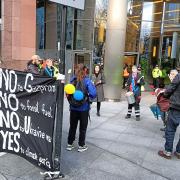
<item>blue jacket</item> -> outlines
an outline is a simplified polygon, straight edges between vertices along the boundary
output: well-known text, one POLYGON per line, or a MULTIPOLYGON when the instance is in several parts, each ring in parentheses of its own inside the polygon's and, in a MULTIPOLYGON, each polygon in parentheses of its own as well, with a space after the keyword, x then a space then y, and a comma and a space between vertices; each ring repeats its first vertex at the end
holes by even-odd
MULTIPOLYGON (((88 79, 87 75, 83 80, 84 84, 86 88, 90 99, 92 99, 96 98, 96 88, 92 82, 91 81, 89 77, 88 79)), ((88 111, 90 108, 90 103, 88 102, 79 107, 72 107, 74 106, 70 105, 70 110, 77 111, 88 111)), ((70 83, 74 83, 73 82, 76 78, 74 75, 70 81, 70 83)))

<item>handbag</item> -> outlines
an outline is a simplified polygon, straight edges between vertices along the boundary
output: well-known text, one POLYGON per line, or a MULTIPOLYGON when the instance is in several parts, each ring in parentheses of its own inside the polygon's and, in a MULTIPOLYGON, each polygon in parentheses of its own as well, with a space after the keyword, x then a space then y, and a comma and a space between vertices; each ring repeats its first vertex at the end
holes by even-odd
POLYGON ((144 92, 145 90, 144 86, 142 84, 141 86, 141 92, 144 92))
POLYGON ((151 110, 155 118, 157 118, 157 121, 160 117, 161 119, 162 113, 158 105, 155 103, 156 104, 152 104, 150 107, 150 111, 151 110))

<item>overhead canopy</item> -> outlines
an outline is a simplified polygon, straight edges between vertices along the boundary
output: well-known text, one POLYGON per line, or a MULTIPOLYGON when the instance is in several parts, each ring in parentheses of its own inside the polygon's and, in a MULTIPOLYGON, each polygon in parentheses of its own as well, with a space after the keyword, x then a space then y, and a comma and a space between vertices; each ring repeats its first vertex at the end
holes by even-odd
POLYGON ((73 7, 79 9, 84 10, 84 8, 85 0, 49 0, 53 2, 54 2, 67 6, 73 7))

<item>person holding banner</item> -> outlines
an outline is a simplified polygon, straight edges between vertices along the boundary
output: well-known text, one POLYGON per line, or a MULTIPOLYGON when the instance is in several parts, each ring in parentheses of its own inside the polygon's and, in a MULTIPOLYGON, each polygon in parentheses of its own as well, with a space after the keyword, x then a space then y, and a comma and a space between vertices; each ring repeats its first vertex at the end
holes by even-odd
POLYGON ((133 105, 135 109, 136 121, 139 121, 140 119, 140 103, 139 105, 141 98, 141 86, 144 85, 144 77, 139 74, 138 71, 137 67, 134 65, 132 68, 132 73, 129 77, 126 85, 128 89, 128 92, 126 94, 127 98, 131 99, 130 98, 129 95, 131 95, 133 97, 134 101, 132 102, 128 101, 128 112, 125 118, 127 118, 125 119, 131 118, 132 109, 133 105))
POLYGON ((46 64, 45 68, 42 70, 41 75, 46 76, 53 78, 56 78, 56 80, 61 80, 61 83, 64 83, 65 77, 65 75, 59 73, 59 71, 57 67, 53 66, 53 60, 49 58, 45 60, 47 61, 45 62, 46 64))
MULTIPOLYGON (((44 76, 53 77, 55 77, 55 70, 53 66, 53 60, 49 58, 47 59, 46 60, 46 65, 44 69, 43 69, 41 74, 44 76)), ((56 73, 58 73, 57 71, 56 73)))
POLYGON ((27 69, 26 70, 27 72, 35 74, 40 75, 41 72, 40 71, 38 67, 38 66, 40 62, 39 63, 40 57, 38 55, 34 55, 30 58, 32 59, 27 63, 27 69))
POLYGON ((88 124, 88 120, 90 107, 89 97, 90 99, 94 99, 96 96, 96 89, 94 85, 91 81, 89 77, 87 75, 86 71, 87 67, 82 64, 78 64, 75 69, 75 76, 70 80, 71 84, 82 84, 84 89, 85 89, 86 93, 82 93, 85 95, 83 96, 88 96, 87 101, 83 102, 83 104, 79 106, 72 106, 74 105, 70 104, 70 125, 68 137, 68 144, 66 149, 69 151, 70 151, 75 148, 73 144, 75 139, 77 126, 78 125, 78 121, 80 122, 79 135, 79 140, 78 144, 79 144, 78 152, 82 152, 87 150, 88 148, 85 143, 86 133, 87 128, 88 124))

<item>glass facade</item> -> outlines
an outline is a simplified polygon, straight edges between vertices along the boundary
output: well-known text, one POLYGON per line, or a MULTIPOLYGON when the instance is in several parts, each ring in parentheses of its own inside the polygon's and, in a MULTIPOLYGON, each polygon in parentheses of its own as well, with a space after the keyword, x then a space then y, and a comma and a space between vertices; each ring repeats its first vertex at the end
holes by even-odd
MULTIPOLYGON (((180 41, 179 35, 180 29, 180 2, 177 0, 128 0, 127 19, 125 50, 125 63, 131 65, 140 63, 144 68, 144 72, 149 75, 153 67, 157 64, 164 66, 173 68, 179 63, 180 41)), ((104 60, 106 36, 107 11, 108 7, 108 0, 92 0, 90 1, 85 1, 85 10, 83 11, 68 7, 67 10, 67 20, 66 43, 66 49, 72 52, 75 52, 74 61, 83 62, 87 59, 92 60, 87 54, 93 52, 92 57, 93 63, 103 64, 104 60)), ((59 31, 61 15, 60 8, 61 5, 43 0, 37 0, 37 50, 39 51, 43 50, 50 51, 57 51, 57 42, 60 38, 59 31)))
POLYGON ((57 52, 58 32, 57 23, 58 25, 58 16, 57 18, 58 5, 55 3, 49 1, 43 0, 37 0, 36 3, 36 48, 37 54, 38 54, 42 57, 51 57, 57 59, 58 54, 57 52))
POLYGON ((180 2, 177 0, 144 0, 145 1, 137 0, 129 0, 128 11, 128 20, 126 40, 126 51, 134 51, 138 52, 139 56, 138 60, 131 61, 131 60, 127 58, 127 62, 134 64, 138 64, 139 63, 143 66, 145 73, 150 75, 152 68, 157 64, 161 65, 162 68, 167 68, 167 70, 173 68, 179 64, 179 52, 180 44, 179 40, 180 26, 180 2), (136 36, 133 35, 136 34, 136 36))

